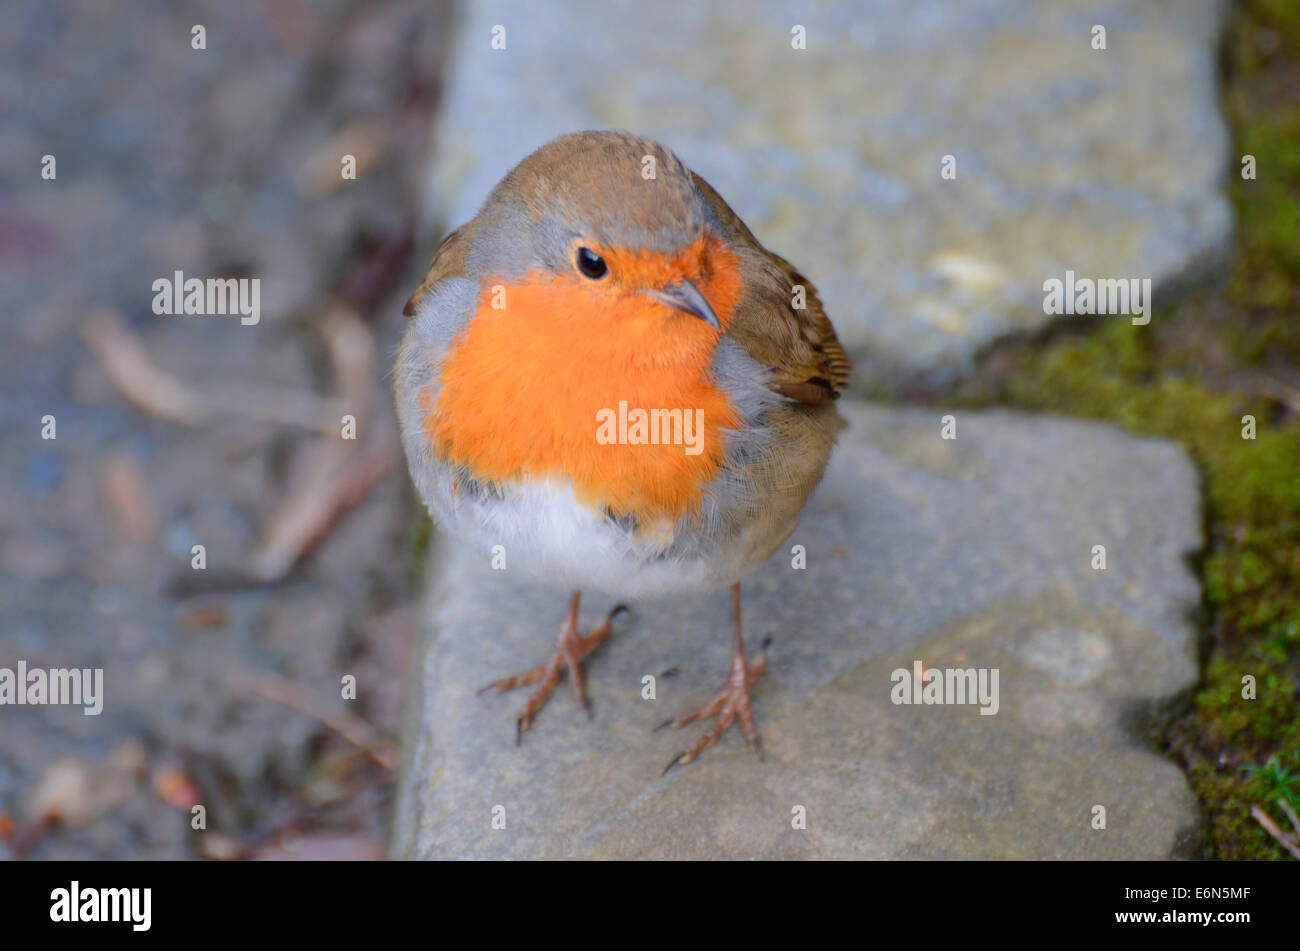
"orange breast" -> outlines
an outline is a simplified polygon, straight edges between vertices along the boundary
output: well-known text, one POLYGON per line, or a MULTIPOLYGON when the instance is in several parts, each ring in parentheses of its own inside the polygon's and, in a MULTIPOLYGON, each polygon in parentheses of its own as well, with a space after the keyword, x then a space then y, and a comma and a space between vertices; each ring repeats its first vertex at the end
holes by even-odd
MULTIPOLYGON (((618 286, 538 271, 505 288, 504 308, 494 308, 494 284, 485 282, 476 313, 441 361, 436 407, 427 391, 422 396, 426 436, 445 460, 465 465, 479 478, 496 481, 554 476, 571 480, 580 503, 639 518, 645 524, 674 520, 697 510, 705 484, 716 475, 724 459, 725 429, 737 427, 739 418, 723 391, 710 380, 710 364, 719 334, 701 320, 618 286), (671 440, 682 428, 664 426, 657 444, 605 444, 600 439, 618 431, 620 402, 634 421, 628 438, 637 438, 634 410, 681 410, 702 422, 698 455, 671 440)), ((725 328, 739 298, 740 281, 734 254, 714 248, 707 272, 691 274, 725 328)), ((662 264, 644 255, 632 265, 654 270, 657 280, 664 277, 662 264)), ((619 274, 630 274, 625 260, 619 274)))

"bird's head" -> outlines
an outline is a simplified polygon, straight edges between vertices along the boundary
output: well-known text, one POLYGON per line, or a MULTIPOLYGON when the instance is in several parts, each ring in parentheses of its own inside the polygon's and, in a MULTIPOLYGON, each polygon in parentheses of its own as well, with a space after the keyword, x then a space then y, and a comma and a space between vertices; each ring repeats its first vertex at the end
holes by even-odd
POLYGON ((480 235, 471 248, 469 262, 485 284, 500 280, 506 287, 551 284, 567 308, 599 311, 608 330, 638 336, 639 332, 711 346, 725 328, 739 297, 740 279, 737 254, 719 234, 714 217, 695 186, 689 169, 669 150, 650 140, 618 132, 582 132, 557 138, 530 155, 493 190, 480 213, 480 235))

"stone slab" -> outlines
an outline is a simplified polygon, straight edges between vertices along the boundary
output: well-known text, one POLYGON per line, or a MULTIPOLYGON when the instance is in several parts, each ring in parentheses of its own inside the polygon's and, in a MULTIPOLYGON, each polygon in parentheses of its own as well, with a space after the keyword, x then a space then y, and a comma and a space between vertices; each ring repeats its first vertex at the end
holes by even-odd
POLYGON ((1235 160, 1218 102, 1216 43, 1224 13, 1222 0, 1120 0, 1082 5, 1072 0, 845 0, 792 7, 776 0, 743 4, 744 16, 727 4, 647 4, 621 0, 580 0, 556 6, 487 0, 465 5, 436 139, 430 188, 431 231, 467 221, 506 169, 557 134, 588 128, 623 127, 666 142, 718 189, 766 245, 790 259, 816 284, 865 381, 890 391, 943 384, 966 369, 981 347, 1006 334, 1044 326, 1043 282, 1051 277, 1151 278, 1158 304, 1174 286, 1198 279, 1231 252, 1232 215, 1220 183, 1235 160), (1092 49, 1092 26, 1106 27, 1106 50, 1092 49), (943 156, 955 157, 956 179, 940 178, 943 156), (792 49, 794 26, 806 29, 806 50, 792 49), (504 27, 505 50, 491 49, 496 26, 504 27))
MULTIPOLYGON (((596 718, 588 721, 564 683, 518 748, 513 725, 524 694, 474 696, 475 688, 544 658, 564 610, 566 593, 528 587, 509 571, 492 571, 489 554, 441 539, 433 556, 424 646, 413 674, 392 854, 420 858, 1161 858, 1190 854, 1198 840, 1198 807, 1178 767, 1149 746, 1141 727, 1145 713, 1192 685, 1197 677, 1194 618, 1200 590, 1186 557, 1202 546, 1198 477, 1185 452, 1170 443, 1135 438, 1109 426, 1006 412, 956 412, 957 439, 940 439, 940 410, 890 408, 844 401, 851 425, 789 545, 806 547, 807 567, 796 571, 789 550, 776 553, 746 581, 745 618, 750 648, 771 635, 769 671, 754 688, 766 761, 756 759, 733 728, 698 761, 660 777, 662 767, 698 730, 650 732, 664 718, 699 705, 721 686, 730 656, 729 605, 727 595, 633 604, 635 614, 585 666, 596 718), (895 705, 890 674, 916 660, 927 666, 998 669, 999 711, 982 716, 977 706, 895 705), (642 699, 642 677, 656 674, 656 700, 642 699), (1107 569, 1092 569, 1092 547, 1106 546, 1107 569), (1106 830, 1090 827, 1096 804, 1106 807, 1106 830), (794 807, 806 807, 807 829, 792 829, 794 807), (495 806, 504 806, 505 830, 492 827, 495 806)), ((583 603, 583 624, 595 624, 611 604, 593 594, 583 603)))

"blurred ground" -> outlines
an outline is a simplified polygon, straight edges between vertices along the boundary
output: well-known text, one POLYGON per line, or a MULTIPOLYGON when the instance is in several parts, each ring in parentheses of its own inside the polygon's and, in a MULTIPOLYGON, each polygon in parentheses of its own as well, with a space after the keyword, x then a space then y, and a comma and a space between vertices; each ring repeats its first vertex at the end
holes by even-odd
POLYGON ((421 0, 153 4, 96 2, 9 4, 0 38, 0 177, 0 293, 7 317, 0 326, 0 666, 103 666, 108 697, 101 717, 84 717, 79 708, 7 707, 0 714, 0 853, 41 858, 375 856, 383 850, 393 772, 379 762, 396 730, 410 632, 411 526, 419 524, 391 429, 386 372, 401 305, 430 251, 412 242, 449 5, 421 0), (151 311, 151 283, 179 268, 188 276, 261 277, 261 323, 250 327, 225 317, 157 317, 151 311), (358 439, 339 440, 339 411, 357 415, 358 439), (207 807, 207 833, 190 831, 191 804, 207 807), (357 180, 341 180, 340 155, 357 156, 357 180), (340 679, 356 676, 358 700, 340 700, 340 679), (191 546, 206 546, 207 570, 191 570, 191 546), (42 155, 56 156, 57 179, 40 179, 42 155), (57 440, 41 440, 41 417, 57 419, 57 440), (206 28, 206 50, 191 49, 192 25, 206 28))

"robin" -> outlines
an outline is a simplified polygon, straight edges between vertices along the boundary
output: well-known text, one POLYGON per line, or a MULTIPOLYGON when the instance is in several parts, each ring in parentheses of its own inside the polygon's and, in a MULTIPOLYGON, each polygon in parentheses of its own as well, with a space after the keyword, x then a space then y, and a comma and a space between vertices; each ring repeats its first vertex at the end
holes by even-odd
POLYGON ((852 368, 812 285, 788 261, 764 248, 715 190, 668 149, 653 141, 624 132, 591 131, 562 136, 529 155, 494 188, 475 218, 449 233, 404 312, 409 318, 395 368, 396 403, 412 480, 441 529, 486 552, 502 544, 514 565, 572 594, 550 659, 523 673, 497 680, 483 690, 537 685, 517 722, 517 738, 526 732, 565 671, 579 701, 589 710, 581 664, 608 637, 621 605, 585 637, 577 628, 581 590, 592 588, 631 599, 732 589, 734 652, 726 687, 703 707, 659 725, 677 728, 716 715, 716 723, 664 768, 692 761, 738 719, 748 743, 762 757, 751 698, 751 685, 766 670, 766 653, 749 662, 742 637, 740 579, 788 539, 845 423, 834 405, 852 368))

